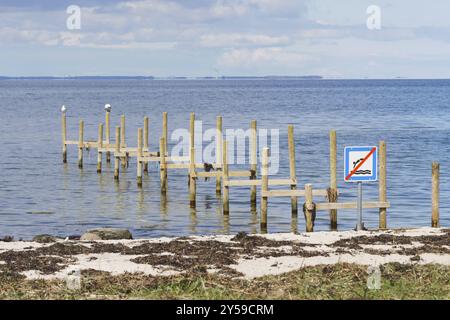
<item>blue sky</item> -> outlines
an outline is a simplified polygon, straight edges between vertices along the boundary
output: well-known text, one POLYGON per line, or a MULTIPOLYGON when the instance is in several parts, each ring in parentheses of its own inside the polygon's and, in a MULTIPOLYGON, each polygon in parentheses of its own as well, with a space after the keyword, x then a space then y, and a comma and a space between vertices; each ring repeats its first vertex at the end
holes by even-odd
POLYGON ((450 0, 339 0, 167 0, 46 0, 36 1, 0 0, 0 75, 19 76, 114 75, 196 76, 239 75, 322 75, 328 78, 450 78, 450 0), (66 26, 66 8, 70 5, 81 6, 81 30, 68 30, 66 26), (369 30, 365 24, 368 17, 366 10, 371 4, 381 7, 381 30, 369 30))

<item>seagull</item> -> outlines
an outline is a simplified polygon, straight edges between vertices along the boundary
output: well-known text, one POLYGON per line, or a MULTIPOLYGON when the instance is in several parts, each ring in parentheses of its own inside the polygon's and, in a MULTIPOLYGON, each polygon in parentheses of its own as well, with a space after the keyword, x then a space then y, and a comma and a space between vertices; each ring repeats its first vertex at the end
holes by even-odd
POLYGON ((111 110, 111 105, 109 104, 105 104, 105 107, 104 108, 106 112, 110 112, 111 110))
POLYGON ((67 107, 66 109, 65 105, 62 105, 61 110, 62 113, 66 113, 67 107))

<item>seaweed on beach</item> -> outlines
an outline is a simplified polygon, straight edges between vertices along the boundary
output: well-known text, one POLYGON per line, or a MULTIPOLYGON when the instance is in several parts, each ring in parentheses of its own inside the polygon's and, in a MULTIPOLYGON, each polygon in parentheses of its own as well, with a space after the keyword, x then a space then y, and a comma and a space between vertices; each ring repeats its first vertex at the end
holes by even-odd
POLYGON ((410 236, 390 234, 385 234, 369 236, 365 235, 361 236, 356 236, 351 238, 338 240, 331 245, 334 247, 344 247, 354 249, 362 249, 361 245, 379 244, 396 246, 394 245, 410 245, 414 242, 418 242, 423 244, 427 244, 431 246, 435 246, 450 245, 450 229, 443 229, 442 234, 434 235, 410 236))
POLYGON ((51 274, 56 272, 62 269, 67 266, 70 261, 61 257, 49 256, 42 255, 36 251, 18 251, 11 250, 0 253, 0 261, 3 261, 4 263, 0 265, 0 271, 5 272, 21 272, 31 270, 36 270, 41 272, 44 274, 51 274))

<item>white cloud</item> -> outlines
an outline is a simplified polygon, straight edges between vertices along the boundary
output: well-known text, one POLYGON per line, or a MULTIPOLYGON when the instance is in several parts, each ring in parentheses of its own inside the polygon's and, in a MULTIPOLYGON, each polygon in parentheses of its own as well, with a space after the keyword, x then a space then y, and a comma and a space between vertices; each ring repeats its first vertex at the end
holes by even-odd
POLYGON ((295 64, 302 64, 312 58, 298 52, 292 51, 279 47, 271 47, 269 48, 245 49, 235 49, 223 53, 218 62, 220 66, 231 67, 247 67, 245 68, 262 67, 267 64, 272 65, 284 66, 283 67, 295 64))
POLYGON ((289 43, 289 38, 286 36, 272 36, 261 34, 257 34, 225 33, 219 34, 205 34, 200 37, 200 45, 207 47, 225 47, 248 46, 268 46, 285 45, 289 43))

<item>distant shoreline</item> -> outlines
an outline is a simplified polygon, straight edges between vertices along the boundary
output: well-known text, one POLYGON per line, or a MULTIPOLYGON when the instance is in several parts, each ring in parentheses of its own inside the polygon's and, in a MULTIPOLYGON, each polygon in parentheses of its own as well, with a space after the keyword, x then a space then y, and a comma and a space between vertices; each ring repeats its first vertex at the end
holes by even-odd
POLYGON ((25 76, 21 77, 9 76, 0 76, 0 81, 3 80, 145 80, 168 81, 212 81, 225 80, 240 81, 253 80, 268 81, 266 80, 275 81, 322 81, 385 81, 389 80, 394 81, 411 81, 424 80, 435 81, 450 80, 450 78, 406 78, 402 77, 390 78, 325 78, 321 76, 263 76, 259 77, 255 76, 232 76, 210 77, 186 77, 182 76, 178 77, 165 77, 143 76, 70 76, 66 77, 50 76, 25 76))
POLYGON ((248 76, 227 76, 213 77, 209 76, 201 77, 188 77, 182 76, 166 77, 144 76, 69 76, 65 77, 51 76, 25 76, 21 77, 9 76, 0 76, 0 80, 320 80, 325 79, 321 76, 262 76, 258 77, 248 76))

